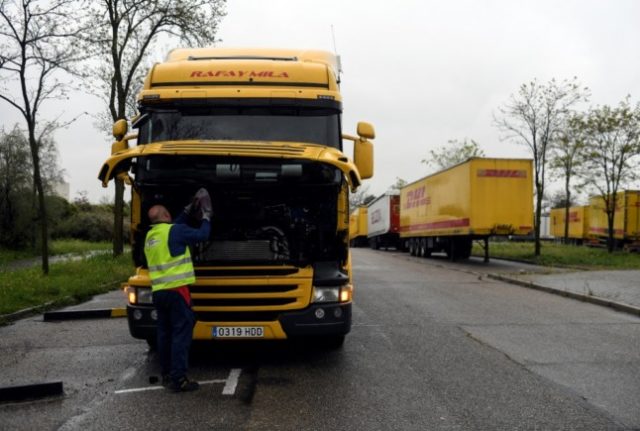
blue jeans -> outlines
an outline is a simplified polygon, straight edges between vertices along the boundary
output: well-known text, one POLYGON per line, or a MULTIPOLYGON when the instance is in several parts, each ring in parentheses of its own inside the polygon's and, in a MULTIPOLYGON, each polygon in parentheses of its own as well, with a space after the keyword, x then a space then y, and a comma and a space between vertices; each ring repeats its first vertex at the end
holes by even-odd
POLYGON ((158 321, 157 330, 157 347, 163 375, 168 375, 175 384, 182 378, 186 376, 189 351, 192 339, 192 333, 195 322, 195 314, 180 294, 171 290, 161 290, 153 292, 153 302, 157 312, 158 321))

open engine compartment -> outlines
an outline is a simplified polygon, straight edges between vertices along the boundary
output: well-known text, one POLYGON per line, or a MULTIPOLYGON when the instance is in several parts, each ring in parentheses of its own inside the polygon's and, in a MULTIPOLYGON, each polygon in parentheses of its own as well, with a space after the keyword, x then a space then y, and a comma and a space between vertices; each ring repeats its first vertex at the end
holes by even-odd
MULTIPOLYGON (((143 249, 145 236, 149 228, 148 209, 157 204, 162 204, 168 208, 175 220, 200 187, 206 188, 212 199, 213 210, 211 234, 208 242, 190 248, 195 266, 280 265, 293 265, 301 267, 316 261, 345 261, 347 250, 345 246, 347 231, 338 231, 337 224, 338 199, 348 197, 340 191, 346 187, 342 173, 332 166, 306 161, 278 160, 232 160, 221 158, 189 156, 149 156, 136 161, 131 168, 135 174, 134 188, 141 201, 140 223, 134 227, 133 255, 137 266, 146 266, 143 249)), ((195 226, 200 222, 190 218, 189 224, 195 226)))

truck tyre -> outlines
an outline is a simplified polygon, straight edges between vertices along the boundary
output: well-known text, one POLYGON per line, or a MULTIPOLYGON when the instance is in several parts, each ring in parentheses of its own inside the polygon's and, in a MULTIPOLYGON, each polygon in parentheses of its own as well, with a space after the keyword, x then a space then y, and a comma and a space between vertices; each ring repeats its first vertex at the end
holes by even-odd
MULTIPOLYGON (((320 349, 329 351, 341 349, 343 345, 346 337, 343 333, 342 335, 334 335, 320 336, 316 338, 318 339, 313 340, 314 344, 320 349)), ((311 339, 304 341, 312 341, 311 339)))
POLYGON ((411 256, 416 256, 416 251, 415 240, 414 238, 410 238, 408 241, 408 246, 409 252, 411 256))
POLYGON ((157 338, 155 337, 149 337, 151 338, 147 338, 146 341, 148 345, 150 351, 155 351, 157 348, 157 338))

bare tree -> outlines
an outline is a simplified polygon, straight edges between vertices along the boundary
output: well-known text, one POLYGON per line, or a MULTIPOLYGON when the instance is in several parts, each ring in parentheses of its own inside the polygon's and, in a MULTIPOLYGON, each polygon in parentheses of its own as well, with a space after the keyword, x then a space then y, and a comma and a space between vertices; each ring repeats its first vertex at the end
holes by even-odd
POLYGON ((552 144, 551 152, 550 169, 563 179, 564 185, 564 195, 561 200, 564 202, 565 213, 564 236, 564 243, 568 243, 569 233, 569 209, 573 200, 571 192, 571 181, 576 175, 581 163, 581 156, 584 149, 584 139, 580 114, 575 114, 568 118, 567 122, 558 135, 557 140, 552 144))
POLYGON ((24 200, 23 195, 31 190, 30 157, 28 143, 16 124, 11 132, 7 133, 0 129, 0 244, 11 247, 19 248, 24 245, 26 238, 18 233, 16 227, 19 218, 26 218, 31 219, 31 215, 27 216, 20 209, 20 199, 24 200))
POLYGON ((396 180, 394 184, 389 187, 388 192, 393 193, 399 193, 402 188, 408 184, 408 182, 400 177, 396 177, 396 180))
MULTIPOLYGON (((86 41, 99 58, 99 65, 96 71, 98 85, 102 92, 111 120, 125 119, 134 112, 136 94, 142 85, 146 63, 151 53, 155 52, 160 37, 165 35, 168 40, 179 41, 186 44, 201 46, 214 43, 219 23, 224 14, 225 0, 103 0, 99 2, 86 1, 91 30, 86 34, 86 41)), ((115 179, 114 231, 113 248, 114 256, 123 253, 123 205, 124 185, 122 180, 115 179)))
POLYGON ((637 170, 640 166, 640 103, 631 108, 628 97, 617 106, 613 108, 606 105, 594 108, 581 120, 580 125, 585 137, 585 148, 581 174, 585 184, 595 189, 603 199, 608 225, 608 238, 607 245, 609 253, 614 250, 614 221, 618 199, 618 194, 625 183, 637 178, 637 170))
POLYGON ((50 100, 64 97, 67 86, 60 79, 60 72, 66 69, 77 57, 77 51, 69 47, 68 40, 78 32, 73 16, 74 9, 72 0, 1 0, 0 8, 0 78, 4 84, 0 87, 0 98, 18 111, 24 119, 32 161, 33 181, 37 196, 38 221, 40 225, 42 268, 44 274, 48 274, 49 269, 48 256, 48 236, 47 215, 41 161, 42 143, 55 127, 55 122, 42 121, 39 115, 43 104, 50 100))
POLYGON ((553 79, 546 84, 540 84, 535 80, 521 85, 517 94, 511 96, 508 102, 499 108, 499 115, 494 117, 494 123, 498 129, 504 133, 504 138, 525 145, 530 149, 534 166, 534 180, 536 204, 534 225, 535 255, 540 256, 540 226, 542 211, 542 202, 544 195, 548 152, 553 142, 566 124, 566 119, 572 112, 573 107, 579 102, 585 100, 589 97, 589 90, 580 86, 576 78, 558 83, 553 79))
POLYGON ((444 145, 435 150, 430 150, 430 157, 420 161, 435 170, 439 170, 447 168, 463 162, 474 157, 483 157, 484 153, 475 140, 465 138, 461 141, 456 139, 448 140, 446 145, 444 145))
POLYGON ((365 205, 376 197, 374 195, 370 194, 369 189, 369 185, 364 187, 360 187, 356 193, 350 193, 349 197, 349 201, 350 211, 351 211, 360 206, 365 205))

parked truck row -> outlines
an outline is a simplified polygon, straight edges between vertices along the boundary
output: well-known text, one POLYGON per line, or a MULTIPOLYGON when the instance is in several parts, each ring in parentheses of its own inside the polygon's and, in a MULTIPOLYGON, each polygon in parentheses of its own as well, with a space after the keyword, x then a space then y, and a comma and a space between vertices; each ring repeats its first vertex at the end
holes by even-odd
POLYGON ((389 247, 408 251, 414 256, 429 257, 432 253, 444 251, 452 260, 463 259, 470 257, 473 240, 482 240, 488 252, 488 238, 494 236, 527 235, 533 230, 533 207, 532 160, 523 159, 473 158, 464 162, 411 183, 401 188, 398 193, 386 193, 373 201, 366 207, 368 216, 367 237, 372 248, 389 247))
MULTIPOLYGON (((595 246, 605 246, 609 231, 607 216, 605 209, 605 202, 602 196, 592 196, 588 205, 570 207, 568 213, 568 238, 570 242, 595 246)), ((616 209, 614 218, 613 235, 616 247, 636 251, 640 250, 640 191, 634 190, 620 191, 616 196, 616 209)), ((551 209, 550 215, 551 233, 554 238, 564 238, 567 221, 565 208, 551 209)))

